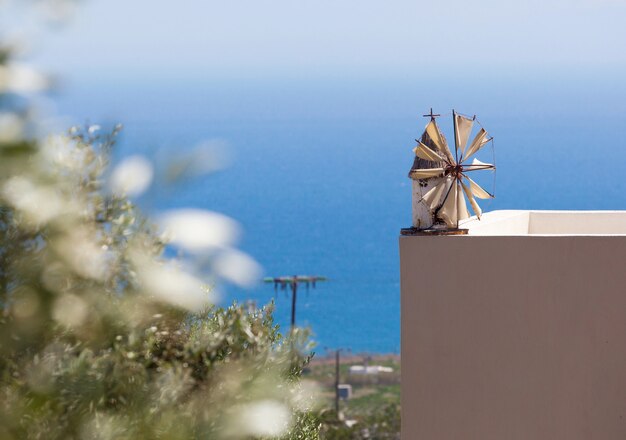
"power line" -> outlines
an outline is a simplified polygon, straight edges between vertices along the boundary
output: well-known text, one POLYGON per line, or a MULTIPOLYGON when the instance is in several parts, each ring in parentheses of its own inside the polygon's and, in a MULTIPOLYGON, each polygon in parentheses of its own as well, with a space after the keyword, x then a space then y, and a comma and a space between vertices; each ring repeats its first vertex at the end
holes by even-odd
POLYGON ((308 288, 310 287, 315 288, 317 282, 327 281, 326 276, 319 276, 296 275, 292 276, 267 277, 262 280, 266 283, 274 283, 275 292, 279 287, 284 291, 288 285, 291 289, 292 294, 291 317, 291 328, 293 329, 295 326, 296 306, 298 285, 303 284, 308 288))

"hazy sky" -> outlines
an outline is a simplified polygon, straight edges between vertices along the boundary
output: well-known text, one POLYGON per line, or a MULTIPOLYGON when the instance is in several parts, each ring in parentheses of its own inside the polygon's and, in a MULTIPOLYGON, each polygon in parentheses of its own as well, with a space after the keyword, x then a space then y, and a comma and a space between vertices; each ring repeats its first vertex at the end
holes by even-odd
POLYGON ((516 74, 545 74, 584 70, 588 72, 626 71, 626 0, 525 0, 517 2, 489 0, 468 1, 452 0, 421 2, 416 1, 330 0, 229 0, 225 1, 189 0, 164 1, 146 0, 84 0, 71 24, 40 39, 38 61, 58 70, 98 74, 131 75, 168 75, 263 76, 267 75, 308 76, 359 75, 363 76, 408 75, 424 73, 473 76, 507 73, 516 74))

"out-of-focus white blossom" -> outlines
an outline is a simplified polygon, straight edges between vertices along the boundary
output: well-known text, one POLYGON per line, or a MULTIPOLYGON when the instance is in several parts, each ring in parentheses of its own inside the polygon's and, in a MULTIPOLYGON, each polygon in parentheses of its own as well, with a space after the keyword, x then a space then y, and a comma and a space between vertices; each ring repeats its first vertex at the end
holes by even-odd
POLYGON ((41 306, 41 304, 36 292, 32 289, 26 286, 18 288, 18 292, 14 292, 15 299, 12 308, 15 316, 20 319, 29 319, 36 315, 41 306))
POLYGON ((2 112, 0 115, 0 143, 4 143, 13 142, 21 138, 23 134, 24 128, 24 120, 20 117, 14 113, 10 112, 2 112))
POLYGON ((62 292, 67 287, 66 283, 67 275, 67 269, 65 265, 59 261, 54 261, 47 265, 44 269, 42 275, 42 281, 44 286, 51 291, 58 293, 62 292))
POLYGON ((25 65, 13 63, 6 65, 0 65, 0 93, 31 93, 45 90, 50 87, 50 82, 48 78, 35 70, 25 65))
POLYGON ((182 209, 171 211, 161 216, 160 223, 165 230, 166 236, 171 242, 190 251, 200 251, 227 247, 233 244, 238 238, 240 234, 240 227, 235 221, 224 215, 210 211, 194 209, 182 209))
POLYGON ((26 380, 31 388, 37 392, 42 393, 48 393, 52 391, 54 387, 55 379, 54 375, 56 364, 56 358, 53 353, 56 348, 52 345, 47 347, 42 353, 42 357, 35 357, 30 365, 27 366, 24 372, 26 380))
POLYGON ((97 124, 93 124, 95 125, 90 125, 88 128, 88 133, 90 134, 94 134, 100 130, 101 130, 101 126, 97 124))
POLYGON ((24 214, 29 221, 36 224, 47 222, 61 213, 64 212, 65 204, 54 189, 49 187, 36 185, 26 177, 16 176, 8 180, 2 188, 2 194, 6 200, 15 208, 24 214))
POLYGON ((102 440, 128 437, 127 419, 119 416, 110 415, 102 411, 94 411, 90 419, 87 418, 80 428, 79 438, 88 438, 102 440))
POLYGON ((167 369, 166 371, 159 375, 156 381, 156 387, 155 399, 165 405, 172 405, 183 400, 186 393, 188 393, 193 385, 193 381, 186 375, 181 375, 174 369, 167 369))
POLYGON ((49 163, 52 163, 66 169, 77 170, 81 170, 85 163, 85 157, 86 149, 77 148, 76 142, 67 136, 63 135, 50 135, 41 143, 41 153, 44 160, 49 163))
POLYGON ((305 412, 310 411, 319 404, 319 400, 321 395, 321 391, 319 386, 315 381, 309 380, 303 380, 298 383, 297 382, 291 390, 292 395, 291 400, 293 406, 300 411, 305 412))
POLYGON ((70 327, 78 327, 84 323, 88 315, 88 307, 85 301, 76 295, 68 294, 64 294, 55 301, 53 311, 53 316, 56 321, 61 324, 70 327))
POLYGON ((251 287, 255 285, 261 277, 261 267, 255 260, 248 255, 240 251, 231 248, 224 251, 219 254, 214 261, 213 267, 216 274, 225 279, 242 287, 251 287))
POLYGON ((290 427, 292 421, 290 412, 286 405, 275 400, 268 399, 250 403, 241 407, 237 415, 240 430, 240 434, 263 437, 274 437, 280 436, 286 432, 290 427))
POLYGON ((164 302, 196 312, 216 301, 216 294, 207 292, 202 281, 193 275, 184 271, 171 262, 161 264, 145 259, 134 259, 138 266, 137 273, 140 281, 145 292, 164 302))
POLYGON ((56 249, 76 273, 84 277, 98 280, 102 280, 106 277, 107 271, 107 251, 103 250, 101 245, 96 240, 95 233, 87 228, 68 228, 67 232, 55 243, 56 249))
POLYGON ((137 156, 131 156, 125 159, 118 165, 114 169, 111 176, 111 187, 114 193, 124 195, 137 196, 143 193, 151 184, 154 172, 151 164, 145 157, 136 155, 137 156))

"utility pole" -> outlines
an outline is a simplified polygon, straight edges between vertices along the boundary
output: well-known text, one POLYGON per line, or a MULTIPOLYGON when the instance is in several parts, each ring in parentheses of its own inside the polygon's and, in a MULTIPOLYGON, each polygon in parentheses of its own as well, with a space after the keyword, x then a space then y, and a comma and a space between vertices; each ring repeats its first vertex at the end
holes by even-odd
MULTIPOLYGON (((347 352, 351 352, 351 349, 340 348, 340 349, 334 349, 335 357, 335 410, 337 418, 339 419, 340 413, 339 409, 340 401, 340 394, 339 390, 340 380, 340 354, 342 351, 347 352)), ((325 350, 331 351, 329 347, 324 347, 325 350)))
POLYGON ((335 369, 335 409, 338 420, 339 418, 339 402, 340 398, 339 394, 340 372, 340 353, 341 349, 337 349, 335 353, 335 364, 336 362, 335 369))
POLYGON ((296 306, 298 286, 300 284, 304 284, 307 288, 311 287, 315 288, 317 282, 323 281, 327 281, 327 278, 323 276, 317 276, 296 275, 292 276, 270 277, 264 278, 264 283, 274 283, 275 292, 279 287, 284 291, 288 285, 291 289, 292 294, 291 315, 291 328, 293 329, 295 326, 296 306))

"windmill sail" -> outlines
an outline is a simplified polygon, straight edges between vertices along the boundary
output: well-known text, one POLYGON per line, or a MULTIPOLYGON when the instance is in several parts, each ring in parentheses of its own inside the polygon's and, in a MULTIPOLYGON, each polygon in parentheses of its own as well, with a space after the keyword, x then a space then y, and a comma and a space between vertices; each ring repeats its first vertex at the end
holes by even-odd
POLYGON ((461 189, 461 181, 457 179, 456 183, 457 189, 456 193, 457 195, 457 224, 458 226, 458 221, 466 219, 470 217, 470 215, 467 209, 465 198, 461 189))
POLYGON ((490 194, 481 187, 475 182, 473 180, 466 176, 467 180, 468 180, 470 185, 470 189, 472 193, 475 197, 483 199, 490 199, 494 196, 490 194))
POLYGON ((417 156, 425 160, 430 161, 443 161, 444 159, 436 152, 431 149, 422 142, 418 142, 418 146, 413 150, 417 156))
POLYGON ((482 213, 482 211, 480 207, 476 201, 470 189, 461 180, 461 183, 463 190, 469 201, 471 206, 474 213, 477 217, 480 220, 482 213))
POLYGON ((433 210, 440 204, 441 198, 444 192, 450 183, 450 178, 443 180, 438 184, 427 192, 422 199, 425 204, 432 210, 433 210))
POLYGON ((476 153, 482 147, 489 142, 488 134, 482 127, 470 145, 467 149, 465 156, 464 154, 464 159, 468 159, 472 155, 476 153))
POLYGON ((441 219, 445 222, 448 227, 452 228, 457 227, 458 208, 457 197, 457 186, 454 181, 441 208, 438 214, 441 219))
POLYGON ((465 150, 468 140, 472 130, 474 119, 470 118, 454 113, 455 135, 456 148, 463 154, 465 150))
POLYGON ((429 169, 415 169, 411 170, 410 175, 411 178, 420 179, 425 179, 433 177, 441 176, 444 172, 444 168, 431 168, 429 169))
POLYGON ((418 144, 414 150, 415 156, 413 164, 408 174, 410 178, 414 178, 412 172, 415 170, 437 168, 443 167, 446 164, 442 154, 436 144, 425 130, 419 140, 416 140, 418 144))
POLYGON ((448 146, 445 138, 441 132, 434 119, 427 124, 426 128, 426 132, 433 142, 439 151, 443 153, 449 162, 454 162, 454 158, 451 153, 448 146))
POLYGON ((495 169, 495 167, 493 164, 489 164, 481 161, 475 158, 474 158, 471 164, 469 165, 472 167, 477 167, 481 169, 495 169))

